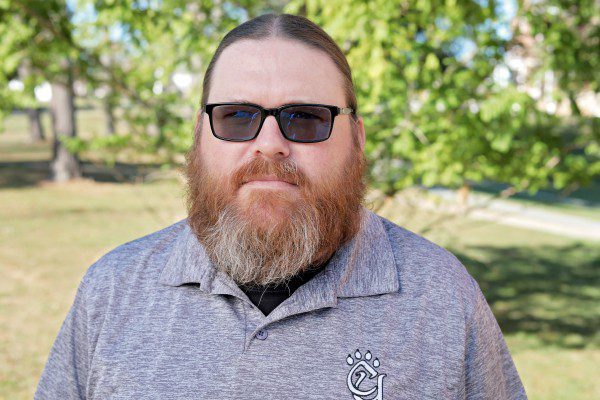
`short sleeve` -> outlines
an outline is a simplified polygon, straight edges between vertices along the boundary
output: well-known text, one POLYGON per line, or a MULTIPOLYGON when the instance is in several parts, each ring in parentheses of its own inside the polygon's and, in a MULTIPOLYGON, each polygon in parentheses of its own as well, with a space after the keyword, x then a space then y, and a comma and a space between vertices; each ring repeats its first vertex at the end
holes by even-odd
POLYGON ((86 384, 89 364, 88 317, 86 306, 86 287, 84 278, 79 285, 74 301, 58 333, 43 371, 34 398, 35 400, 50 399, 86 399, 86 384))
POLYGON ((476 294, 473 310, 467 322, 466 350, 465 359, 466 399, 492 399, 499 400, 528 399, 508 349, 499 326, 477 283, 471 278, 476 294))

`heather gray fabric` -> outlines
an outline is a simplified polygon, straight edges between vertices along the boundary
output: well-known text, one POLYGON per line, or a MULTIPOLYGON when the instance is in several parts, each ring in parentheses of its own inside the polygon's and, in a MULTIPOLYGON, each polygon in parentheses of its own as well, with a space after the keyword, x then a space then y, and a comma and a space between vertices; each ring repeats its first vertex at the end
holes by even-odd
POLYGON ((452 254, 425 239, 365 210, 362 229, 355 239, 337 251, 325 270, 301 287, 265 318, 228 276, 216 271, 184 219, 160 231, 117 247, 92 265, 82 279, 72 306, 54 344, 37 389, 35 399, 451 399, 526 399, 525 392, 496 322, 476 282, 452 254))

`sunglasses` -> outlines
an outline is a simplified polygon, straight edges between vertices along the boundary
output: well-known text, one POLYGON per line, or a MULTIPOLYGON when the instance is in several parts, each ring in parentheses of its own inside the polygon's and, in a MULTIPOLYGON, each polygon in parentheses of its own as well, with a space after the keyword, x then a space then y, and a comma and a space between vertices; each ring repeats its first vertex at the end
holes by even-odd
POLYGON ((212 133, 216 137, 222 140, 239 142, 252 140, 257 137, 267 116, 274 116, 283 135, 286 139, 294 142, 307 143, 320 142, 329 139, 333 126, 334 120, 337 115, 346 115, 353 114, 353 109, 321 104, 289 104, 276 108, 266 109, 258 105, 250 103, 214 103, 204 105, 204 110, 208 114, 212 133))

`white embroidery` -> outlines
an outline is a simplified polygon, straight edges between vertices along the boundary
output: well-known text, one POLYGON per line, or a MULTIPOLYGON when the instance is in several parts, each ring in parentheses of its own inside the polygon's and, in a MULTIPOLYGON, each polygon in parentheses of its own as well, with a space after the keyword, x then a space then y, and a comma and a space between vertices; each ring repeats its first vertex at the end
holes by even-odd
POLYGON ((357 349, 353 356, 349 354, 346 360, 348 365, 353 366, 347 376, 347 384, 349 389, 352 393, 355 400, 383 400, 383 379, 387 374, 381 374, 375 369, 380 366, 380 362, 377 357, 371 361, 373 355, 368 350, 364 356, 357 349), (376 385, 366 389, 360 389, 361 384, 367 376, 370 380, 377 379, 376 385), (375 395, 374 397, 369 397, 375 395))

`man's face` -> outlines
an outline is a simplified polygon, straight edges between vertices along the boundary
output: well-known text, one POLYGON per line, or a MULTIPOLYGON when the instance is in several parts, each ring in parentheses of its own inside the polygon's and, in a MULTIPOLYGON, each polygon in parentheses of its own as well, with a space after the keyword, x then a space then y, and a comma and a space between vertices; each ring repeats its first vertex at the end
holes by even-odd
MULTIPOLYGON (((363 174, 364 131, 361 118, 356 122, 346 115, 336 117, 330 138, 320 143, 295 143, 285 139, 273 117, 267 117, 257 137, 247 142, 227 142, 214 137, 210 129, 208 114, 199 116, 200 132, 188 162, 190 223, 214 262, 224 268, 239 282, 271 283, 281 281, 314 263, 327 258, 357 229, 358 209, 364 195, 363 174), (237 269, 249 272, 244 277, 229 268, 237 262, 237 269), (267 269, 262 275, 250 273, 260 268, 267 269), (223 246, 229 247, 224 255, 223 246)), ((223 51, 214 68, 208 103, 227 102, 250 102, 270 109, 291 103, 314 103, 347 106, 340 72, 326 54, 297 42, 273 38, 266 40, 242 40, 231 45, 223 51)))

